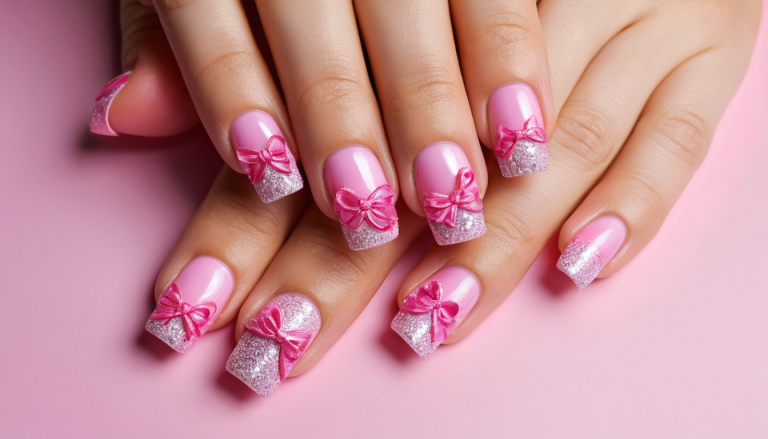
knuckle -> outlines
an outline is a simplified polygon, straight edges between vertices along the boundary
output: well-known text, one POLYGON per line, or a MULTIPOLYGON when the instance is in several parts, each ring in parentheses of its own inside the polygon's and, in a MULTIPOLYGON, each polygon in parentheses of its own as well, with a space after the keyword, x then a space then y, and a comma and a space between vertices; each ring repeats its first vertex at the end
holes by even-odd
POLYGON ((354 63, 345 56, 330 55, 333 59, 328 59, 319 63, 312 69, 314 73, 298 84, 298 101, 301 106, 320 106, 333 105, 341 103, 348 106, 357 103, 362 103, 365 89, 358 75, 354 63))
POLYGON ((557 123, 557 127, 553 135, 553 141, 555 142, 571 155, 576 166, 588 170, 606 165, 611 158, 615 139, 615 135, 608 117, 595 110, 578 110, 562 114, 557 123))
POLYGON ((508 202, 496 202, 492 205, 486 204, 485 208, 486 236, 484 240, 491 248, 487 252, 495 254, 503 254, 507 255, 531 250, 535 247, 536 235, 534 230, 526 220, 518 215, 519 209, 508 202))
POLYGON ((134 1, 129 1, 121 3, 121 11, 120 15, 122 39, 122 52, 123 60, 132 60, 136 58, 136 52, 141 43, 149 32, 162 32, 162 28, 157 14, 152 6, 146 6, 134 1))
POLYGON ((455 76, 450 69, 444 62, 436 60, 423 60, 412 72, 400 78, 394 92, 389 100, 390 110, 396 113, 402 113, 417 109, 422 109, 430 107, 443 108, 444 102, 454 102, 458 95, 458 88, 455 76))
POLYGON ((210 80, 214 81, 218 78, 223 77, 238 77, 246 75, 259 63, 254 53, 237 43, 232 43, 232 45, 223 47, 221 53, 207 61, 197 70, 197 74, 192 79, 193 83, 198 84, 204 83, 210 80))
POLYGON ((184 8, 194 3, 197 0, 155 0, 155 5, 167 11, 172 11, 184 8))
POLYGON ((687 110, 676 110, 661 115, 654 123, 652 129, 652 139, 665 150, 689 166, 697 166, 703 159, 707 152, 708 146, 708 134, 705 121, 695 113, 687 110))
POLYGON ((507 57, 514 57, 531 45, 529 43, 534 30, 528 18, 523 14, 510 8, 507 3, 502 7, 492 8, 487 11, 483 18, 471 32, 464 49, 479 56, 507 57))
POLYGON ((237 235, 250 237, 249 241, 254 241, 265 243, 272 241, 281 236, 279 232, 283 229, 282 223, 272 209, 267 208, 251 199, 247 199, 236 193, 223 192, 219 194, 214 202, 207 205, 203 211, 206 219, 218 224, 223 224, 225 228, 237 232, 237 235))

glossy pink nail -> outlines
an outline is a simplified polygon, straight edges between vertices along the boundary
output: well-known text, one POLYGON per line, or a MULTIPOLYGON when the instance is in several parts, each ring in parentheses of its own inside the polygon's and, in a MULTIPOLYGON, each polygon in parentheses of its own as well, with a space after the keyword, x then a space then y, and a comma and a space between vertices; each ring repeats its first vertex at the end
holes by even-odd
POLYGON ((361 145, 350 145, 334 152, 328 157, 325 167, 326 184, 331 195, 334 199, 334 209, 340 221, 343 232, 352 250, 362 250, 378 246, 395 239, 399 234, 398 219, 395 207, 395 193, 388 183, 378 159, 370 149, 361 145))
POLYGON ((627 233, 627 229, 623 221, 614 216, 602 216, 592 221, 574 236, 564 250, 557 263, 557 268, 569 276, 580 290, 584 288, 592 282, 600 272, 612 259, 623 245, 627 233))
POLYGON ((269 396, 289 374, 293 367, 310 347, 322 324, 320 313, 314 302, 302 294, 294 293, 283 293, 270 300, 255 317, 246 323, 246 330, 226 363, 226 370, 241 380, 259 395, 269 396))
POLYGON ((488 107, 489 127, 493 133, 495 141, 495 152, 503 177, 511 177, 543 171, 548 168, 547 136, 543 126, 543 118, 536 94, 528 85, 521 83, 513 83, 498 87, 490 96, 488 107))
POLYGON ((438 142, 429 145, 422 150, 416 158, 414 167, 416 187, 427 217, 428 222, 438 245, 448 245, 463 242, 479 237, 485 233, 485 226, 483 214, 483 207, 474 173, 464 152, 458 145, 447 142, 438 142))
POLYGON ((232 137, 240 163, 263 202, 269 203, 296 192, 303 188, 303 180, 298 169, 294 158, 279 127, 271 116, 263 111, 254 110, 240 114, 232 123, 232 137))
POLYGON ((402 307, 391 323, 391 328, 403 338, 420 357, 425 358, 441 344, 469 313, 478 300, 481 290, 479 282, 473 273, 464 267, 448 266, 433 275, 406 298, 402 307))
POLYGON ((112 129, 109 123, 109 111, 112 103, 117 94, 121 91, 128 81, 132 72, 128 71, 112 79, 98 95, 96 98, 97 103, 92 113, 90 121, 90 131, 96 134, 108 136, 118 136, 119 134, 112 129))
POLYGON ((163 291, 153 312, 146 323, 145 329, 163 341, 179 353, 184 353, 191 348, 216 320, 230 296, 234 286, 234 275, 226 265, 217 259, 209 256, 199 256, 190 262, 173 282, 163 291))

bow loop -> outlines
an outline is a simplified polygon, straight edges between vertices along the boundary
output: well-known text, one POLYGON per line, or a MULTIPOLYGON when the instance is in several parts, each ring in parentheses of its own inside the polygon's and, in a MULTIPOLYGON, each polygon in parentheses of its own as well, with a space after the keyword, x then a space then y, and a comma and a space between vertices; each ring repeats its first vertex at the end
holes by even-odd
POLYGON ((268 305, 259 314, 256 318, 246 323, 246 329, 251 332, 264 338, 275 340, 280 346, 279 371, 281 381, 285 379, 308 346, 312 338, 312 334, 307 332, 298 330, 290 331, 285 331, 282 327, 282 320, 280 312, 278 308, 272 305, 268 305))
POLYGON ((444 224, 450 227, 455 227, 455 221, 458 207, 463 210, 477 213, 483 210, 482 202, 479 195, 479 188, 474 184, 475 178, 473 170, 469 167, 465 167, 460 169, 457 175, 455 189, 452 193, 448 195, 437 193, 429 193, 423 195, 423 204, 428 218, 433 221, 444 224))
POLYGON ((280 173, 287 174, 291 173, 290 159, 287 150, 285 141, 283 137, 276 135, 272 135, 269 139, 266 147, 260 151, 256 151, 245 148, 238 148, 237 153, 238 159, 245 164, 246 171, 252 184, 257 184, 264 178, 266 167, 269 166, 280 173))
POLYGON ((379 187, 366 198, 361 198, 350 189, 343 186, 338 189, 335 199, 334 208, 341 222, 352 229, 358 229, 364 220, 375 230, 382 232, 391 230, 398 218, 394 205, 395 191, 386 183, 379 187))
POLYGON ((514 130, 502 124, 497 125, 497 133, 498 139, 495 150, 497 157, 507 160, 511 157, 518 141, 525 140, 530 140, 536 142, 543 143, 547 142, 547 138, 545 130, 537 126, 537 121, 535 116, 531 116, 524 124, 522 129, 518 130, 514 130))
POLYGON ((408 296, 405 301, 401 310, 403 313, 414 315, 421 315, 431 313, 431 343, 441 343, 448 337, 448 331, 459 316, 461 311, 460 305, 454 301, 442 301, 442 287, 439 282, 433 281, 423 286, 414 294, 408 296))
POLYGON ((194 306, 188 303, 183 301, 180 289, 176 283, 171 283, 166 289, 158 302, 157 306, 149 318, 153 320, 163 320, 162 325, 166 326, 173 318, 180 317, 185 330, 185 336, 187 341, 191 340, 192 336, 199 338, 202 334, 201 328, 205 326, 211 319, 216 312, 218 306, 213 302, 207 301, 194 306))

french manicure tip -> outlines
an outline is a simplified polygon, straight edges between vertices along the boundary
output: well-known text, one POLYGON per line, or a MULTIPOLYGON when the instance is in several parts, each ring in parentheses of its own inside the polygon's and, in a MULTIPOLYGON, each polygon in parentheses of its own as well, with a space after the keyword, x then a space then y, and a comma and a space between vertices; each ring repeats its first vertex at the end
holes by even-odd
POLYGON ((90 130, 92 133, 106 136, 118 136, 119 134, 113 130, 109 122, 109 112, 114 99, 127 83, 132 73, 133 72, 129 71, 116 77, 109 82, 96 97, 96 105, 92 113, 90 121, 90 130))

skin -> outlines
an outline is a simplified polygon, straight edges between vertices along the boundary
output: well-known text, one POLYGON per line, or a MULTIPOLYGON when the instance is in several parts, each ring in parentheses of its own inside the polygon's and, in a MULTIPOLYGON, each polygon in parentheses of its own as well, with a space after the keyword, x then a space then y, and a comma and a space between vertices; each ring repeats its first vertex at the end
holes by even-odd
MULTIPOLYGON (((242 335, 244 323, 274 294, 292 289, 316 299, 325 323, 314 345, 291 374, 298 375, 315 363, 357 316, 425 222, 399 205, 402 237, 379 248, 357 253, 347 250, 335 221, 322 176, 322 163, 330 152, 349 143, 365 143, 376 152, 391 184, 398 180, 408 207, 421 214, 413 185, 412 162, 419 149, 436 140, 452 140, 464 147, 470 160, 482 170, 476 136, 485 146, 492 146, 487 110, 488 95, 501 84, 522 81, 537 90, 549 136, 550 166, 546 172, 505 180, 493 161, 489 162, 484 202, 487 231, 483 237, 450 247, 434 247, 401 286, 399 301, 429 276, 448 264, 469 268, 480 280, 482 292, 478 303, 446 342, 457 342, 473 330, 512 291, 553 233, 559 232, 560 251, 593 218, 612 214, 625 222, 629 233, 623 247, 599 275, 604 278, 622 267, 650 241, 707 152, 714 129, 746 70, 760 15, 759 0, 584 1, 554 0, 508 2, 465 0, 449 2, 463 75, 457 83, 457 59, 451 50, 443 2, 355 2, 354 10, 366 42, 381 105, 381 115, 360 59, 360 43, 351 30, 351 5, 344 2, 257 2, 279 73, 286 100, 285 105, 255 44, 232 43, 246 55, 221 57, 232 46, 205 40, 198 31, 216 40, 204 21, 171 15, 205 5, 207 0, 164 2, 159 12, 201 118, 223 156, 231 151, 226 129, 237 114, 246 109, 270 109, 302 157, 317 206, 296 194, 267 206, 260 203, 244 177, 226 169, 180 241, 158 279, 157 295, 196 254, 211 254, 231 265, 237 279, 234 295, 213 328, 225 325, 237 316, 237 336, 242 335), (300 4, 323 18, 315 22, 292 9, 300 4), (436 40, 430 47, 410 47, 409 41, 423 41, 432 34, 436 40), (397 32, 388 30, 405 17, 413 19, 397 32), (312 39, 339 50, 322 53, 312 39), (201 48, 213 54, 190 53, 201 48)), ((154 38, 134 36, 136 57, 127 59, 125 67, 135 66, 134 76, 114 102, 110 120, 117 131, 144 106, 139 97, 180 110, 158 113, 179 129, 189 122, 182 93, 175 88, 156 92, 134 77, 150 74, 160 84, 178 83, 172 63, 147 61, 141 54, 161 52, 163 43, 150 25, 154 38)), ((241 34, 248 27, 244 19, 225 14, 221 21, 241 34)), ((156 125, 147 124, 146 133, 155 135, 156 125)), ((146 7, 126 0, 123 7, 146 7)))

